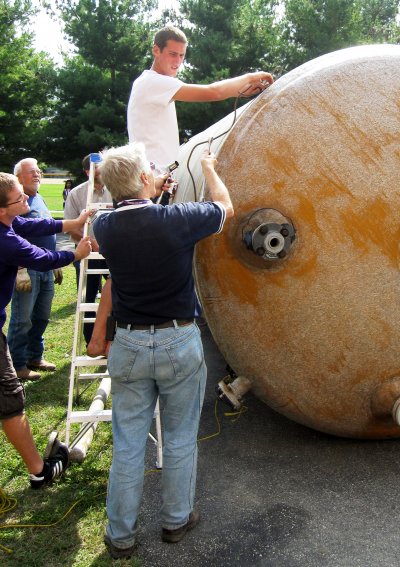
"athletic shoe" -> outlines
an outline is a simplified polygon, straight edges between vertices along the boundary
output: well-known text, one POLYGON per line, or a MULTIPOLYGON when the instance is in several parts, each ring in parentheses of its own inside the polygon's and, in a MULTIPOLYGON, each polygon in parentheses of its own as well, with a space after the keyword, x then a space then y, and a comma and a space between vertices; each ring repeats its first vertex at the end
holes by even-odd
POLYGON ((56 438, 55 438, 50 449, 49 448, 49 444, 45 451, 49 453, 49 456, 44 458, 44 466, 42 472, 36 475, 32 474, 29 474, 31 488, 36 489, 49 484, 56 478, 62 475, 69 465, 69 452, 67 447, 56 438))
POLYGON ((176 543, 183 539, 187 531, 191 530, 198 524, 200 519, 200 515, 197 510, 193 510, 189 516, 188 522, 184 525, 179 528, 175 529, 170 529, 162 528, 162 541, 169 543, 176 543))

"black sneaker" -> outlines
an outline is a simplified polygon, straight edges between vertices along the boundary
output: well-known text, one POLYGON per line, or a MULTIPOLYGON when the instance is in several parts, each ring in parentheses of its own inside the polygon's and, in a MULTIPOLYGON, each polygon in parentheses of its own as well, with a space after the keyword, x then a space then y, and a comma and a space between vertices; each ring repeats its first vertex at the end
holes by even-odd
POLYGON ((115 546, 106 534, 104 537, 104 543, 106 546, 110 556, 114 559, 124 558, 128 558, 132 556, 137 549, 138 545, 135 541, 135 544, 127 548, 121 548, 115 546))
POLYGON ((50 483, 56 478, 64 473, 69 464, 69 452, 67 446, 60 442, 55 435, 54 439, 51 436, 45 452, 44 465, 42 472, 36 475, 32 474, 29 474, 31 488, 37 489, 50 483))
POLYGON ((183 539, 187 531, 191 530, 198 524, 200 519, 200 515, 197 510, 193 510, 189 516, 188 522, 184 525, 179 528, 175 529, 170 529, 162 528, 162 541, 169 543, 176 543, 183 539))

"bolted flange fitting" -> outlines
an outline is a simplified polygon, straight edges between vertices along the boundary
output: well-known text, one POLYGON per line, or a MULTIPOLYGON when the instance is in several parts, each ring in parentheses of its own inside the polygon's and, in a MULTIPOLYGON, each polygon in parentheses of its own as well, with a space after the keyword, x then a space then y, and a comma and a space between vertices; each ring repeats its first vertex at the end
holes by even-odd
POLYGON ((259 221, 261 212, 264 222, 255 226, 253 225, 250 230, 243 231, 243 240, 247 248, 252 251, 257 255, 268 261, 275 261, 286 257, 296 237, 293 225, 284 217, 280 214, 282 222, 277 222, 277 212, 273 209, 261 209, 257 215, 259 221))

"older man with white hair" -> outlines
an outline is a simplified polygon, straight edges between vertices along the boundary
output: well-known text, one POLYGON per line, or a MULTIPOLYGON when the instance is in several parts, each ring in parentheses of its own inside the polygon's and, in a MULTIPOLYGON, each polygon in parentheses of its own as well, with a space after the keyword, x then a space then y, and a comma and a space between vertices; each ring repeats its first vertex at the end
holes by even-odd
POLYGON ((102 152, 101 175, 117 205, 113 212, 103 214, 93 222, 94 234, 111 272, 112 312, 116 322, 116 334, 109 353, 108 368, 112 381, 113 458, 108 487, 107 510, 109 523, 106 530, 105 543, 112 558, 128 557, 134 553, 137 535, 137 521, 143 485, 145 445, 158 396, 162 409, 163 433, 162 503, 161 508, 162 541, 175 544, 199 522, 199 513, 194 504, 197 464, 197 436, 206 380, 206 368, 199 329, 195 322, 201 311, 194 288, 192 265, 195 245, 200 240, 222 230, 226 218, 233 215, 233 208, 227 189, 215 171, 215 156, 208 154, 202 157, 202 166, 210 197, 209 202, 181 203, 166 207, 152 202, 156 192, 154 177, 142 144, 135 143, 102 152))
MULTIPOLYGON (((19 270, 11 305, 11 314, 7 338, 12 359, 19 380, 40 380, 41 374, 37 371, 54 371, 57 367, 44 359, 44 333, 48 325, 54 293, 54 280, 61 284, 62 276, 61 270, 40 272, 32 268, 19 270)), ((24 158, 14 166, 14 172, 22 186, 25 194, 28 198, 29 211, 22 216, 26 218, 50 219, 51 215, 42 196, 38 193, 41 181, 41 171, 38 166, 37 160, 33 158, 24 158)), ((36 246, 53 251, 56 249, 56 235, 27 236, 27 240, 36 246)))

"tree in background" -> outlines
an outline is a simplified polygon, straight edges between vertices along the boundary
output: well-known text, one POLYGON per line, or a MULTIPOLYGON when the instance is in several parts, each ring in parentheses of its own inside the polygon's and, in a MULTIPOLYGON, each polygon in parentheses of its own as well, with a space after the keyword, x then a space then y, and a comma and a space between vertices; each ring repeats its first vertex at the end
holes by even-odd
MULTIPOLYGON (((182 0, 180 4, 181 21, 189 41, 187 56, 187 64, 182 74, 185 82, 205 84, 257 70, 273 71, 278 61, 276 8, 279 2, 272 0, 182 0)), ((203 130, 233 110, 234 100, 228 100, 215 103, 202 104, 190 103, 177 103, 178 118, 182 139, 203 130)), ((239 105, 248 102, 241 98, 239 105)))
POLYGON ((30 0, 10 0, 0 3, 0 130, 0 170, 11 171, 15 163, 24 157, 34 156, 42 161, 45 157, 43 151, 44 129, 49 118, 52 114, 54 103, 53 93, 56 73, 51 59, 43 53, 36 53, 32 47, 33 36, 29 29, 29 22, 34 12, 30 0))
POLYGON ((358 16, 356 20, 356 26, 358 26, 358 35, 363 38, 363 43, 400 43, 400 0, 358 0, 357 3, 358 16))
MULTIPOLYGON (((133 80, 152 63, 151 48, 154 31, 169 22, 184 29, 190 41, 182 76, 186 83, 208 83, 254 70, 268 70, 276 77, 315 57, 341 48, 367 43, 400 42, 399 13, 399 0, 181 0, 178 13, 171 9, 155 14, 156 0, 55 0, 65 26, 65 32, 77 51, 66 59, 63 67, 57 69, 47 55, 34 53, 28 24, 34 11, 30 0, 3 0, 0 4, 0 80, 1 84, 0 115, 0 166, 7 172, 19 158, 31 154, 39 159, 80 173, 82 156, 107 146, 123 144, 127 141, 126 124, 126 108, 133 80)), ((233 110, 233 100, 209 104, 177 103, 181 140, 203 130, 233 110)))
POLYGON ((83 156, 91 152, 96 152, 106 146, 123 144, 127 142, 126 123, 126 108, 132 82, 150 62, 151 33, 147 18, 156 4, 154 0, 78 0, 60 0, 57 5, 65 25, 65 33, 76 48, 78 55, 69 58, 59 72, 57 89, 58 107, 57 112, 48 129, 50 142, 48 150, 53 160, 69 167, 72 171, 80 173, 80 163, 83 156))
POLYGON ((390 42, 394 43, 399 40, 399 27, 395 20, 399 10, 399 0, 285 0, 284 4, 285 8, 283 22, 284 30, 283 34, 286 44, 286 55, 288 70, 321 55, 340 49, 360 44, 390 42))

